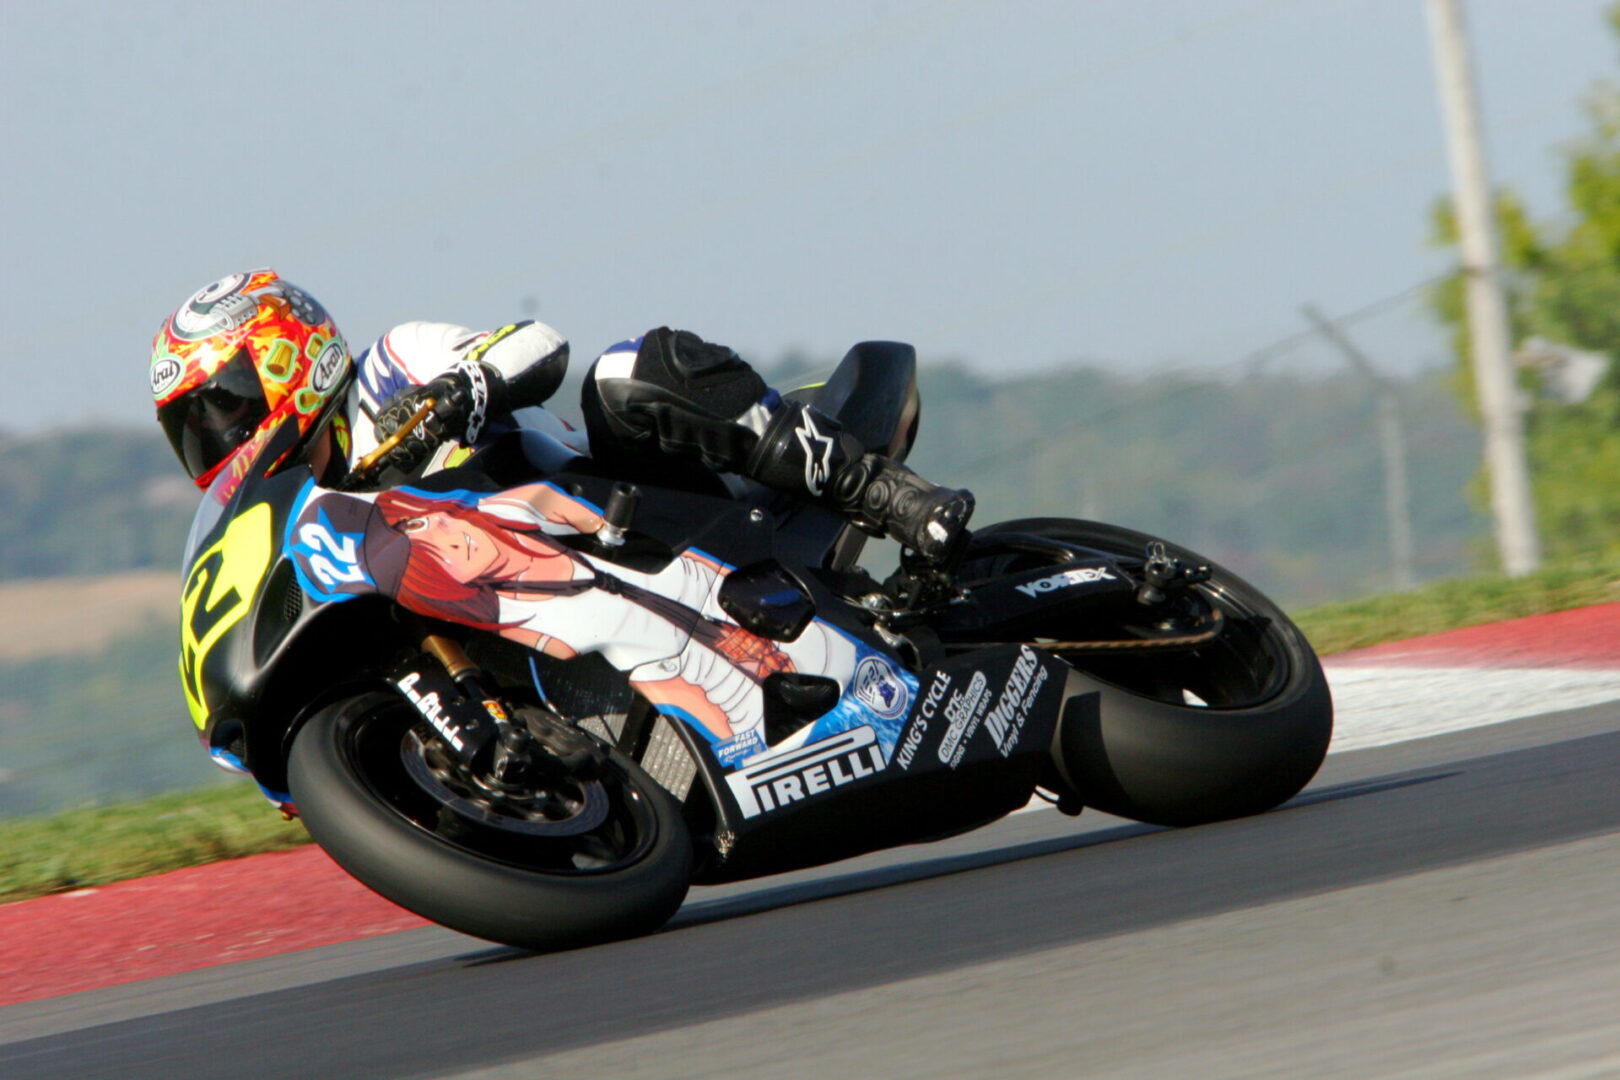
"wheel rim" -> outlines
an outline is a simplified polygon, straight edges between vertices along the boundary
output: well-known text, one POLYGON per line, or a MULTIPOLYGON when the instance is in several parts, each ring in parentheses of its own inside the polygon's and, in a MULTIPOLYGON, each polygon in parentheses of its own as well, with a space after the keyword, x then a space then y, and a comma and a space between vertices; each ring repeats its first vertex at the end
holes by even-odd
POLYGON ((567 781, 543 791, 505 792, 476 782, 440 746, 433 733, 403 702, 382 702, 351 719, 337 734, 345 767, 381 804, 436 840, 484 858, 534 871, 563 875, 607 874, 641 861, 657 837, 656 813, 631 776, 616 764, 610 764, 600 778, 589 781, 567 781))
POLYGON ((608 815, 609 799, 601 781, 566 782, 538 791, 509 791, 495 788, 468 773, 421 724, 407 730, 400 746, 402 762, 412 779, 444 806, 470 821, 489 828, 531 836, 563 837, 584 834, 602 825, 608 815))

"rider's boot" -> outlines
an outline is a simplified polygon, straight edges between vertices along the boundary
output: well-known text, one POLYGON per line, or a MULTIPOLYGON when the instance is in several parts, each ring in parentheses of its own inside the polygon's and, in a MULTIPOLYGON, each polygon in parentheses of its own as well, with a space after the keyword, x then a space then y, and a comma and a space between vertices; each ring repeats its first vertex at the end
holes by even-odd
POLYGON ((897 461, 869 451, 833 420, 801 402, 784 402, 772 413, 742 471, 746 475, 773 488, 807 495, 842 510, 858 526, 875 535, 886 535, 933 562, 945 561, 966 539, 966 526, 975 506, 971 492, 934 485, 897 461))

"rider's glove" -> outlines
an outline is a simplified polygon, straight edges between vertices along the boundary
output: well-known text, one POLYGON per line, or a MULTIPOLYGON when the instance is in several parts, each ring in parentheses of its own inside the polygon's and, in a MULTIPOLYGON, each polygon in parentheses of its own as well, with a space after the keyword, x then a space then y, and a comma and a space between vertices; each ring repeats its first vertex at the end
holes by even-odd
POLYGON ((492 368, 480 362, 463 360, 457 367, 425 384, 401 391, 388 401, 378 413, 374 422, 377 441, 381 443, 405 426, 411 417, 430 399, 435 403, 431 413, 387 455, 386 465, 404 472, 416 471, 445 440, 454 439, 466 445, 476 442, 490 417, 504 410, 500 404, 506 397, 504 379, 492 368))

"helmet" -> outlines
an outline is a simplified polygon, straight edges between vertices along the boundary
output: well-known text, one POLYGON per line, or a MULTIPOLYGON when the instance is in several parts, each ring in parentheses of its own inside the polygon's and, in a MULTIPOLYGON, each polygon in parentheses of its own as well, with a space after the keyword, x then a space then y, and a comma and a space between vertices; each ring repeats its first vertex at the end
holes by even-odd
POLYGON ((205 489, 249 441, 295 416, 301 437, 307 437, 331 415, 354 371, 343 337, 319 302, 268 268, 223 277, 200 290, 167 319, 154 338, 149 374, 159 421, 187 472, 205 489))

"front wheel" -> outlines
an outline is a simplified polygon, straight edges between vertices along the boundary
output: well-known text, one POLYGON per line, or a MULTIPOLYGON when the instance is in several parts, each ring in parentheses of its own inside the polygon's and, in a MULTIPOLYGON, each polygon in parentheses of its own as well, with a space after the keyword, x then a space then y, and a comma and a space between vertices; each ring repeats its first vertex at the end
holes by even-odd
MULTIPOLYGON (((1325 755, 1332 731, 1332 701, 1322 668, 1305 637, 1273 602, 1238 576, 1192 552, 1167 543, 1168 554, 1187 564, 1208 565, 1213 573, 1186 602, 1204 614, 1219 613, 1219 634, 1194 648, 1113 652, 1055 652, 1077 668, 1053 752, 1060 772, 1084 804, 1123 817, 1156 824, 1190 825, 1259 813, 1292 798, 1314 776, 1325 755)), ((1100 554, 1135 574, 1153 537, 1109 524, 1044 517, 1002 523, 976 532, 963 573, 982 576, 1020 572, 1061 560, 1056 545, 1020 542, 1019 537, 1058 542, 1082 558, 1100 554)), ((1061 642, 1174 635, 1157 614, 1127 594, 1115 606, 1058 612, 1044 623, 1024 627, 1026 640, 1061 642)))
POLYGON ((692 857, 690 836, 675 801, 631 762, 615 752, 600 778, 558 783, 548 790, 502 794, 468 781, 409 704, 394 694, 375 692, 339 702, 314 715, 297 734, 289 758, 290 791, 309 833, 344 869, 381 895, 441 925, 493 941, 538 951, 572 948, 653 931, 680 906, 689 885, 692 857))

